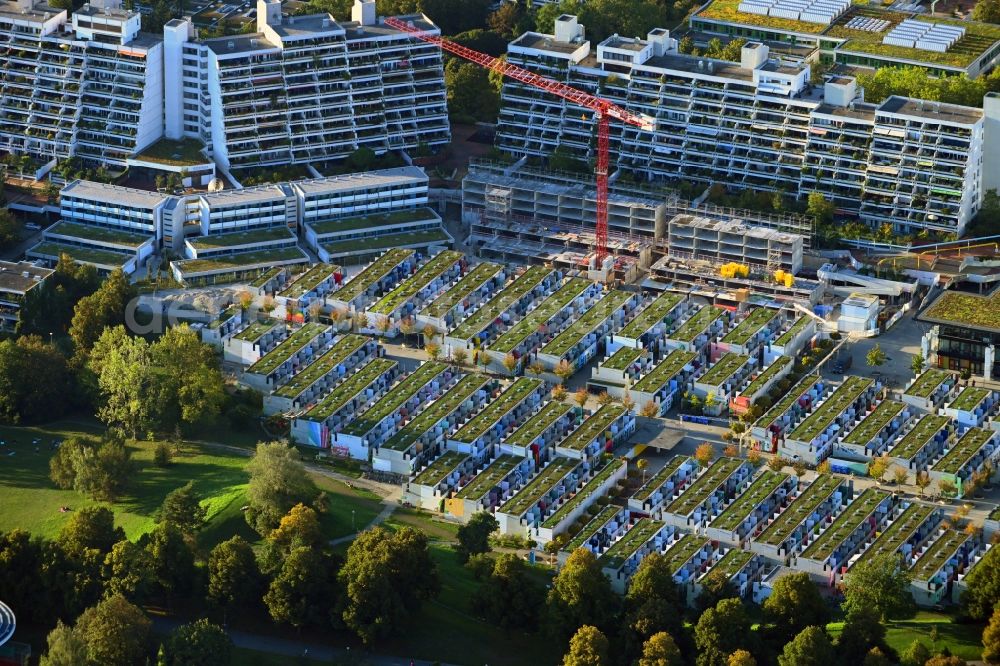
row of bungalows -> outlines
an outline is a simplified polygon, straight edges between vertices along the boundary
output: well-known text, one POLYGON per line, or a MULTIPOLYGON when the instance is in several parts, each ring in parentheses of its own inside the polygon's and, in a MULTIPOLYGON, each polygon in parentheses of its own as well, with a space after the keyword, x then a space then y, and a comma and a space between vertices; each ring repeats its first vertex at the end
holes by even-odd
POLYGON ((911 591, 917 603, 926 606, 933 606, 947 599, 959 603, 964 579, 973 568, 993 545, 984 541, 982 532, 973 532, 945 527, 941 523, 928 540, 915 552, 909 571, 911 578, 911 591))
POLYGON ((499 448, 502 452, 537 459, 540 453, 547 447, 553 447, 556 442, 561 440, 578 425, 583 416, 583 411, 560 401, 549 401, 539 411, 532 415, 502 441, 499 448))
POLYGON ((853 376, 849 376, 831 392, 825 394, 825 382, 821 380, 810 390, 803 418, 780 440, 779 449, 783 455, 815 465, 830 456, 839 433, 873 402, 882 385, 874 379, 853 376))
POLYGON ((354 368, 380 353, 380 348, 374 340, 365 336, 353 334, 339 336, 330 347, 271 393, 264 396, 263 410, 266 415, 296 411, 312 405, 328 392, 331 388, 354 368))
POLYGON ((912 421, 898 433, 888 448, 887 454, 891 462, 915 474, 926 469, 930 462, 940 456, 948 441, 952 423, 947 417, 934 414, 926 414, 912 421))
POLYGON ((720 512, 722 507, 729 502, 744 489, 752 474, 752 465, 738 458, 722 457, 703 470, 698 477, 681 489, 679 493, 670 499, 655 515, 670 524, 691 530, 703 528, 720 512))
POLYGON ((375 302, 367 306, 361 318, 363 330, 388 336, 395 337, 400 331, 401 324, 415 315, 418 310, 432 301, 467 270, 467 261, 461 252, 445 250, 429 258, 419 268, 411 264, 412 273, 375 302))
POLYGON ((467 270, 427 304, 418 310, 415 316, 416 329, 421 330, 429 325, 436 331, 447 332, 468 312, 477 308, 490 299, 496 292, 502 288, 507 278, 507 271, 499 264, 488 262, 482 262, 467 270))
POLYGON ((608 355, 613 354, 623 347, 663 354, 667 351, 665 340, 666 333, 674 327, 674 322, 681 318, 692 304, 691 300, 684 295, 668 292, 664 292, 655 297, 645 296, 646 301, 633 311, 633 317, 618 331, 610 335, 607 344, 608 355))
POLYGON ((226 362, 235 363, 243 365, 251 365, 272 349, 288 335, 289 328, 272 319, 265 320, 250 320, 242 323, 223 340, 223 357, 226 362))
POLYGON ((386 292, 411 273, 417 261, 417 254, 412 249, 395 248, 384 253, 347 281, 335 292, 327 297, 327 304, 342 314, 352 318, 361 314, 368 306, 376 301, 386 292))
POLYGON ((621 347, 593 369, 588 384, 593 390, 604 391, 617 398, 623 398, 626 394, 638 405, 643 406, 651 402, 657 405, 657 413, 663 416, 673 403, 674 396, 686 390, 689 378, 695 371, 696 352, 668 350, 657 363, 660 355, 629 347, 621 347))
POLYGON ((936 412, 953 390, 957 382, 957 376, 945 370, 934 368, 930 368, 914 378, 904 390, 901 397, 902 401, 926 412, 936 412))
POLYGON ((255 277, 247 283, 252 295, 263 296, 269 294, 274 294, 280 292, 291 280, 293 276, 288 266, 274 266, 255 277))
POLYGON ((706 305, 696 309, 689 310, 672 331, 666 334, 666 344, 668 348, 694 352, 700 354, 705 349, 712 339, 724 332, 729 322, 729 315, 726 310, 710 305, 706 305))
POLYGON ((876 557, 889 554, 900 555, 903 569, 908 569, 914 564, 922 546, 930 541, 939 532, 944 515, 943 508, 917 502, 900 501, 895 503, 884 524, 862 547, 861 552, 850 559, 850 566, 868 561, 876 557))
POLYGON ((784 318, 779 310, 766 307, 758 307, 748 311, 745 317, 729 330, 718 342, 715 346, 719 351, 748 356, 753 355, 764 344, 774 338, 780 331, 784 318))
POLYGON ((549 515, 545 517, 534 533, 535 539, 542 544, 546 544, 562 534, 592 507, 600 506, 600 501, 607 501, 607 496, 626 479, 628 468, 628 460, 623 458, 611 458, 602 468, 599 461, 589 470, 590 475, 578 479, 579 486, 561 498, 549 515))
POLYGON ((331 327, 314 322, 310 322, 294 330, 278 344, 252 364, 242 373, 241 382, 250 387, 267 394, 327 350, 336 335, 336 331, 331 327))
POLYGON ((757 364, 756 358, 748 355, 731 352, 725 352, 708 365, 705 371, 695 377, 692 392, 705 401, 705 412, 711 415, 718 415, 726 408, 738 389, 752 373, 757 364))
POLYGON ((249 317, 238 304, 233 304, 223 310, 209 322, 200 329, 200 336, 203 343, 210 344, 218 348, 222 348, 225 340, 237 332, 249 317))
POLYGON ((288 315, 309 310, 314 303, 318 302, 322 304, 325 298, 341 286, 344 279, 342 270, 340 266, 323 263, 319 263, 311 267, 300 275, 281 290, 275 293, 274 299, 276 305, 288 315))
POLYGON ((948 481, 955 484, 959 498, 964 494, 964 487, 976 473, 988 464, 994 466, 1000 456, 1000 434, 996 430, 972 427, 959 436, 954 435, 950 438, 946 448, 940 456, 929 463, 928 474, 932 482, 948 481))
POLYGON ((697 475, 699 468, 697 461, 690 457, 678 455, 669 460, 637 489, 628 499, 628 507, 635 511, 646 514, 653 514, 668 500, 680 494, 683 490, 697 475))
POLYGON ((580 478, 590 467, 590 463, 579 459, 554 456, 547 463, 538 467, 535 475, 528 481, 511 497, 497 508, 495 514, 501 533, 526 536, 533 533, 552 507, 573 488, 578 487, 580 478))
POLYGON ((798 550, 799 544, 806 540, 819 525, 848 502, 854 490, 849 480, 828 474, 819 474, 808 484, 800 483, 795 492, 788 495, 788 502, 779 507, 776 513, 758 526, 750 540, 750 549, 772 560, 787 562, 789 556, 798 550))
POLYGON ((780 356, 794 357, 813 340, 817 333, 817 323, 814 317, 803 314, 779 331, 777 337, 766 345, 765 354, 765 361, 769 363, 780 356))
POLYGON ((729 401, 729 407, 730 413, 739 416, 745 413, 762 397, 768 394, 773 386, 790 374, 794 366, 794 361, 792 357, 783 355, 777 357, 765 367, 759 368, 755 366, 729 401))
POLYGON ((524 481, 530 478, 535 466, 535 458, 502 453, 475 469, 471 478, 459 478, 455 487, 458 490, 445 499, 445 511, 452 518, 466 523, 471 516, 480 511, 492 511, 500 505, 522 486, 524 481))
POLYGON ((901 431, 913 416, 916 410, 902 402, 886 398, 875 404, 869 404, 865 411, 858 410, 854 415, 857 420, 853 425, 848 424, 836 439, 832 451, 833 456, 858 459, 865 462, 885 452, 897 433, 901 431))
POLYGON ((798 487, 798 478, 782 472, 763 470, 745 490, 728 503, 716 517, 707 526, 704 534, 713 539, 742 546, 758 527, 766 522, 798 487))
POLYGON ((981 387, 967 386, 960 391, 953 399, 945 403, 944 407, 939 410, 940 413, 953 419, 962 427, 975 427, 984 425, 990 417, 996 416, 1000 403, 1000 393, 981 387))
POLYGON ((618 444, 623 442, 635 431, 636 423, 634 413, 620 405, 610 403, 601 406, 578 426, 562 439, 555 442, 555 452, 559 455, 584 460, 591 460, 604 453, 609 452, 618 444))

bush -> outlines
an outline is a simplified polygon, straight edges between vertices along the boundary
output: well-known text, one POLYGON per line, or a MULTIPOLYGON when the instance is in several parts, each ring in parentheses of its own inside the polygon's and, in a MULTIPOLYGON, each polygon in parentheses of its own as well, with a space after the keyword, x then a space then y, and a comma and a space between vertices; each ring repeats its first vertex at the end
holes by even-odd
POLYGON ((172 462, 173 452, 169 444, 161 441, 155 446, 153 454, 153 461, 156 466, 161 468, 169 466, 172 462))

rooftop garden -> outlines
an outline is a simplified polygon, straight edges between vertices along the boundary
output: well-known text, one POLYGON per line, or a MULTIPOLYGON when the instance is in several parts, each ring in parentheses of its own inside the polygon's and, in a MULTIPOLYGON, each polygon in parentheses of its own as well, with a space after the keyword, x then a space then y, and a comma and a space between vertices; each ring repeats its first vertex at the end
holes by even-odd
POLYGON ((869 414, 860 421, 850 432, 844 440, 845 444, 864 446, 871 442, 904 408, 905 404, 892 400, 884 400, 869 414))
POLYGON ((253 252, 243 252, 235 254, 198 259, 179 260, 172 263, 178 267, 182 274, 190 275, 201 273, 238 270, 249 267, 270 265, 276 262, 286 262, 309 258, 297 247, 289 247, 253 252))
POLYGON ((558 289, 545 299, 522 319, 496 339, 489 349, 504 354, 511 352, 532 333, 538 331, 540 327, 547 325, 550 320, 583 292, 590 284, 587 280, 580 278, 571 278, 558 289))
POLYGON ((321 283, 329 278, 341 268, 330 264, 321 263, 311 267, 311 268, 299 277, 278 295, 285 298, 295 300, 301 298, 306 294, 317 288, 321 283))
POLYGON ((934 507, 924 504, 913 502, 882 532, 871 546, 861 556, 856 563, 868 560, 879 555, 898 552, 914 533, 920 527, 929 519, 935 511, 934 507))
POLYGON ((326 326, 316 323, 307 323, 293 333, 247 369, 246 373, 265 375, 269 375, 325 330, 326 326))
POLYGON ((840 545, 844 543, 872 514, 883 501, 890 497, 890 493, 873 488, 868 488, 841 512, 829 527, 810 543, 800 556, 820 562, 826 561, 840 545))
POLYGON ((202 154, 203 144, 196 139, 188 138, 177 140, 162 138, 136 155, 136 159, 163 164, 170 166, 191 166, 207 164, 211 164, 212 160, 202 154))
POLYGON ((722 338, 722 342, 737 345, 745 345, 750 338, 764 327, 771 321, 779 315, 778 311, 765 307, 759 307, 754 310, 734 328, 730 331, 722 338))
POLYGON ((58 223, 46 230, 46 235, 55 234, 98 242, 112 243, 135 249, 154 238, 150 235, 105 227, 93 226, 64 221, 58 223))
POLYGON ((362 437, 369 432, 382 421, 394 413, 421 388, 426 385, 448 368, 447 364, 439 362, 429 361, 420 366, 401 381, 389 389, 384 396, 374 403, 369 409, 358 415, 344 428, 343 433, 347 435, 362 437))
POLYGON ((789 356, 778 356, 774 362, 756 376, 745 389, 741 391, 740 395, 750 397, 764 388, 771 379, 779 373, 788 365, 793 362, 789 356))
POLYGON ((287 240, 294 240, 296 236, 285 226, 272 227, 241 232, 213 234, 189 238, 185 241, 197 250, 207 250, 228 248, 246 245, 256 245, 268 242, 287 240))
POLYGON ((552 273, 552 269, 539 265, 535 265, 530 267, 513 281, 503 288, 490 299, 458 325, 450 334, 455 338, 467 340, 477 335, 518 301, 530 292, 549 275, 552 273))
POLYGON ((542 527, 554 528, 588 499, 598 492, 601 486, 617 471, 627 464, 625 459, 619 458, 611 461, 599 472, 593 477, 568 500, 564 503, 542 523, 542 527))
POLYGON ((341 241, 323 243, 322 247, 333 256, 363 252, 372 252, 385 249, 402 249, 408 246, 417 246, 435 243, 447 243, 451 240, 444 230, 440 229, 382 235, 341 241))
POLYGON ((465 500, 479 500, 494 488, 523 461, 523 457, 505 454, 497 458, 457 493, 456 497, 465 500))
POLYGON ((854 376, 848 376, 842 384, 790 433, 789 438, 804 442, 810 442, 824 432, 836 418, 842 414, 870 387, 875 383, 872 379, 854 376))
POLYGON ((682 568, 706 546, 710 542, 707 538, 694 535, 695 534, 685 534, 680 540, 670 547, 664 556, 666 560, 666 569, 672 573, 676 573, 682 568))
POLYGON ((445 480, 446 477, 470 457, 466 454, 448 450, 435 460, 415 477, 412 483, 423 486, 436 487, 445 480))
POLYGON ((423 314, 433 317, 443 317, 462 301, 495 276, 501 271, 502 267, 497 264, 486 262, 477 265, 468 272, 455 284, 435 299, 423 310, 423 314))
POLYGON ((342 408, 349 401, 363 391, 385 373, 391 370, 396 362, 385 358, 374 358, 339 384, 328 394, 302 417, 309 421, 323 422, 342 408))
POLYGON ((259 276, 249 283, 250 286, 256 289, 261 289, 270 281, 278 275, 283 269, 280 267, 274 267, 259 276))
POLYGON ((414 222, 436 220, 438 216, 431 210, 425 207, 421 207, 414 210, 405 210, 387 213, 327 220, 310 223, 311 228, 320 236, 330 234, 376 228, 382 226, 391 226, 414 222))
POLYGON ((271 319, 270 321, 254 321, 247 327, 232 337, 232 339, 252 343, 257 341, 265 334, 272 330, 279 324, 271 319))
POLYGON ((922 417, 915 425, 890 451, 892 456, 906 460, 913 458, 927 443, 930 439, 951 421, 948 417, 930 414, 922 417))
POLYGON ((476 374, 471 374, 465 376, 455 385, 437 400, 430 404, 408 423, 401 428, 382 446, 386 449, 396 451, 406 451, 423 435, 442 420, 451 414, 477 391, 482 388, 490 381, 487 377, 476 374))
POLYGON ((611 317, 617 310, 621 308, 633 297, 631 293, 619 290, 612 290, 606 294, 581 316, 545 345, 539 352, 560 358, 566 354, 589 334, 611 317))
POLYGON ((342 337, 330 348, 274 392, 276 396, 291 399, 296 398, 304 391, 331 372, 346 359, 362 347, 368 339, 363 336, 354 334, 349 334, 342 337))
POLYGON ((633 498, 640 501, 644 501, 650 498, 652 494, 667 482, 680 468, 686 462, 693 459, 682 455, 676 455, 668 462, 654 475, 643 484, 638 491, 634 493, 633 498))
POLYGON ((520 377, 497 398, 491 399, 485 408, 461 427, 450 439, 461 442, 472 443, 482 436, 508 413, 520 404, 533 392, 544 385, 541 379, 520 377))
POLYGON ((784 414, 808 391, 816 384, 819 378, 814 375, 806 375, 786 393, 766 412, 762 415, 760 419, 755 425, 761 428, 768 428, 778 418, 784 414))
POLYGON ((805 315, 802 315, 795 320, 789 329, 776 339, 773 344, 776 346, 782 347, 788 344, 805 329, 809 322, 809 317, 805 315))
POLYGON ((970 428, 940 460, 932 467, 933 471, 946 474, 958 474, 973 456, 995 436, 995 431, 979 428, 970 428))
POLYGON ((628 411, 623 407, 615 404, 605 404, 589 417, 576 429, 567 436, 558 446, 562 448, 577 451, 581 451, 608 430, 613 423, 628 411))
POLYGON ((461 252, 447 250, 439 253, 428 261, 410 277, 406 279, 372 306, 368 310, 378 314, 388 315, 395 311, 411 299, 421 290, 458 262, 463 256, 461 252))
POLYGON ((589 539, 599 531, 620 513, 623 511, 622 507, 614 504, 610 504, 602 509, 596 516, 586 523, 577 535, 568 543, 564 549, 568 553, 584 546, 589 539))
POLYGON ((922 319, 951 323, 996 331, 1000 330, 1000 289, 989 296, 982 296, 974 294, 956 291, 945 291, 922 315, 922 319))
POLYGON ((134 257, 134 255, 92 248, 84 248, 52 241, 45 241, 29 249, 29 253, 57 259, 64 254, 79 262, 87 263, 116 268, 120 267, 134 257))
POLYGON ((623 537, 613 544, 600 558, 601 567, 617 570, 622 567, 625 562, 664 528, 665 523, 648 518, 641 518, 627 531, 623 537))
POLYGON ((640 358, 644 353, 643 349, 628 347, 621 347, 609 358, 600 364, 602 367, 618 371, 623 371, 628 368, 640 358))
POLYGON ((342 287, 336 294, 336 298, 341 301, 348 302, 364 293, 372 286, 378 282, 394 269, 414 254, 413 250, 397 248, 390 250, 375 260, 342 287))
POLYGON ((787 474, 766 470, 711 523, 711 527, 732 532, 736 530, 756 509, 763 502, 768 498, 789 478, 787 474))
POLYGON ((968 386, 962 389, 959 394, 947 407, 966 412, 972 412, 990 395, 991 391, 985 388, 968 386))
POLYGON ((790 19, 753 14, 739 11, 740 0, 715 0, 695 15, 696 17, 763 28, 769 28, 782 31, 810 34, 818 34, 827 29, 826 25, 811 23, 790 19))
POLYGON ((757 541, 776 547, 785 542, 803 522, 808 517, 841 486, 842 482, 840 478, 827 474, 820 474, 809 486, 798 495, 786 508, 761 534, 757 541))
POLYGON ((234 317, 241 311, 240 306, 233 304, 224 310, 212 321, 208 325, 208 329, 217 329, 234 317))
POLYGON ((667 292, 662 294, 641 311, 620 331, 618 335, 632 339, 637 339, 656 325, 663 321, 685 298, 681 295, 667 292))
POLYGON ((656 391, 665 385, 687 365, 697 357, 696 353, 678 350, 673 350, 652 370, 640 378, 633 387, 634 391, 651 393, 656 391))
POLYGON ((558 419, 570 412, 572 408, 568 405, 559 401, 551 401, 510 434, 505 441, 509 444, 520 446, 529 446, 547 429, 553 425, 558 419))
POLYGON ((952 378, 952 374, 944 370, 938 369, 928 369, 919 376, 910 386, 905 392, 906 395, 922 398, 928 398, 946 381, 952 378))
POLYGON ((724 311, 713 306, 704 306, 695 314, 691 317, 675 331, 668 336, 669 339, 681 342, 690 343, 716 321, 723 316, 724 311))
POLYGON ((725 457, 718 459, 682 492, 680 496, 667 506, 666 511, 682 516, 688 516, 701 506, 707 499, 719 489, 722 484, 742 466, 743 461, 735 458, 725 457))
POLYGON ((721 385, 732 376, 749 361, 749 356, 732 353, 726 353, 704 374, 696 382, 709 386, 717 387, 721 385))
POLYGON ((755 555, 750 551, 743 550, 739 548, 731 548, 717 564, 710 569, 709 573, 714 572, 718 572, 728 580, 732 578, 743 570, 755 555))
POLYGON ((579 465, 579 461, 557 456, 526 485, 497 510, 513 516, 521 516, 534 507, 544 495, 557 485, 564 478, 579 465))
POLYGON ((951 560, 966 541, 971 537, 963 531, 949 529, 937 539, 911 567, 910 572, 914 581, 929 581, 938 574, 947 563, 951 560))

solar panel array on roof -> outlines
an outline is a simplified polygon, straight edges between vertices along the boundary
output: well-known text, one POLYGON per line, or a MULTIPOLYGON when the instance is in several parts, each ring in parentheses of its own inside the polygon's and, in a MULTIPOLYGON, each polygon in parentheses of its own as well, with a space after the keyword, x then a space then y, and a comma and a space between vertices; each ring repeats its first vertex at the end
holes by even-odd
POLYGON ((850 29, 868 32, 882 32, 890 26, 891 22, 886 20, 863 16, 856 16, 847 21, 844 27, 850 29))
POLYGON ((743 0, 738 6, 739 11, 755 14, 828 25, 850 7, 850 0, 743 0))
POLYGON ((905 19, 889 32, 883 39, 883 44, 906 47, 944 53, 956 42, 964 36, 966 30, 962 27, 945 24, 940 24, 910 19, 905 19))

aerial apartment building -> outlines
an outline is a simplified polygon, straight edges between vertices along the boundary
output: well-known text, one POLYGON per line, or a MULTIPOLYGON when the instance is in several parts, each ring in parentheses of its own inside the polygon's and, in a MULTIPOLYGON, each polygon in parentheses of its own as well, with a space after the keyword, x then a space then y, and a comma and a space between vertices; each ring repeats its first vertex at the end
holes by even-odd
MULTIPOLYGON (((593 50, 575 16, 563 15, 555 21, 555 35, 528 32, 509 44, 509 61, 597 94, 630 110, 656 118, 656 129, 651 131, 612 122, 610 156, 621 172, 654 181, 722 182, 733 188, 784 192, 801 197, 818 189, 834 202, 843 213, 856 215, 870 224, 892 223, 900 233, 923 229, 960 233, 979 209, 985 188, 998 179, 983 169, 986 118, 982 109, 891 96, 877 105, 863 103, 863 93, 850 77, 832 77, 821 86, 810 84, 810 66, 773 59, 767 45, 750 42, 743 47, 739 64, 681 54, 665 29, 651 30, 646 40, 611 36, 593 50)), ((558 146, 582 159, 595 158, 592 113, 530 86, 508 80, 503 87, 497 146, 516 155, 549 156, 558 146)))

